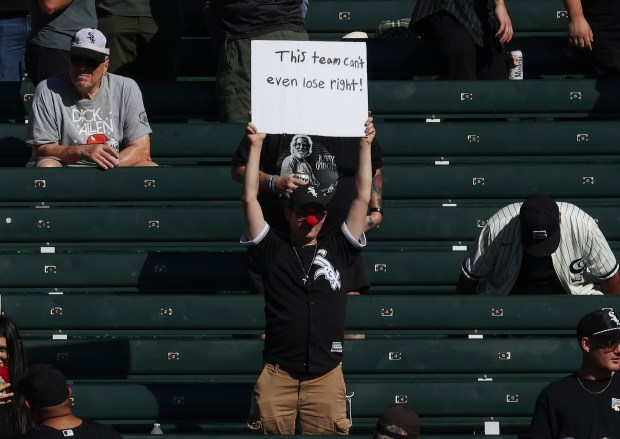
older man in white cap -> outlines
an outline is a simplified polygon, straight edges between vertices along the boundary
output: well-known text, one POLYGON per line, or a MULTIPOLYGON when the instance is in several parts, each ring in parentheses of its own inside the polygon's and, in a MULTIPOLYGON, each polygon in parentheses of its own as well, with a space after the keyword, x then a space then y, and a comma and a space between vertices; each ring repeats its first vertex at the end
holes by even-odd
POLYGON ((105 170, 119 166, 157 166, 150 158, 150 127, 138 85, 131 79, 107 73, 110 52, 106 45, 106 37, 96 29, 85 28, 77 32, 72 41, 70 52, 71 58, 69 72, 52 77, 37 86, 33 101, 31 118, 28 127, 27 142, 32 148, 32 156, 27 166, 44 167, 81 166, 95 166, 105 170))

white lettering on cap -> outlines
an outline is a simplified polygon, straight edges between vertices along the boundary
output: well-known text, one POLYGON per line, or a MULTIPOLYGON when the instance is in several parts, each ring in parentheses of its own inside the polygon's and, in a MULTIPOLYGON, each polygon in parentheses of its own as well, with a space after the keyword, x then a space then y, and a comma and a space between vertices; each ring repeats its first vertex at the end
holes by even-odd
POLYGON ((612 310, 608 312, 609 319, 610 318, 615 324, 616 322, 616 325, 620 326, 620 321, 616 315, 615 314, 613 310, 612 310))
POLYGON ((543 240, 548 238, 548 235, 546 230, 534 230, 532 233, 532 238, 538 240, 543 240))

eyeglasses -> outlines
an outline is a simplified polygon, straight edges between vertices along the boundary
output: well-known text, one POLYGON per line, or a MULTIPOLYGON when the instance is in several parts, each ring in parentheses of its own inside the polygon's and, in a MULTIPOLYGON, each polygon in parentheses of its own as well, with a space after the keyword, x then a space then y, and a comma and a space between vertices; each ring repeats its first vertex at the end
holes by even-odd
POLYGON ((601 349, 602 349, 604 353, 609 353, 616 350, 616 349, 620 344, 620 340, 602 340, 604 341, 600 341, 599 345, 601 349))
POLYGON ((312 215, 316 216, 319 222, 322 220, 326 213, 324 210, 315 210, 297 209, 299 210, 295 210, 295 215, 297 216, 298 220, 302 221, 305 220, 308 216, 312 215))
POLYGON ((73 56, 69 59, 73 65, 86 67, 92 69, 96 69, 100 64, 100 63, 90 58, 82 56, 73 56))

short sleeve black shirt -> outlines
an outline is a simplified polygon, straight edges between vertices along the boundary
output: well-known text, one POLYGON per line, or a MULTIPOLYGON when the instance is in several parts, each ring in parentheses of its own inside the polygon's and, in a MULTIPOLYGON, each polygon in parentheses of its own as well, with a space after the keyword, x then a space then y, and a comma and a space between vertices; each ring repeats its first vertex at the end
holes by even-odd
POLYGON ((552 383, 545 388, 538 397, 528 437, 532 439, 560 439, 565 438, 588 439, 615 438, 620 437, 620 380, 617 376, 609 384, 609 380, 593 381, 581 379, 584 386, 592 392, 601 392, 597 394, 590 393, 584 389, 577 379, 577 374, 573 374, 552 383), (602 392, 608 383, 609 387, 602 392))
POLYGON ((22 436, 25 439, 64 439, 68 438, 75 439, 122 439, 119 433, 109 426, 101 424, 91 421, 83 420, 82 424, 72 429, 58 430, 45 425, 39 425, 22 436))
POLYGON ((341 229, 318 240, 315 257, 313 247, 296 247, 297 253, 291 242, 270 231, 255 245, 249 247, 250 255, 256 262, 265 284, 266 337, 263 354, 265 362, 279 365, 285 370, 291 372, 308 372, 321 374, 330 371, 342 361, 347 294, 347 277, 344 273, 360 253, 361 245, 352 243, 353 237, 347 237, 341 229), (308 280, 304 283, 304 272, 301 265, 308 269, 308 280))

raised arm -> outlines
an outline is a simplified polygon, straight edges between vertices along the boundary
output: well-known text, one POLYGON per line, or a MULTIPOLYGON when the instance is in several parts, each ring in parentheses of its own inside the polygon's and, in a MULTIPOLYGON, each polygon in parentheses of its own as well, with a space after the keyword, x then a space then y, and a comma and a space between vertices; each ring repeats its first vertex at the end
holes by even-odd
POLYGON ((379 227, 383 219, 382 196, 382 172, 380 168, 375 170, 375 174, 372 179, 372 186, 368 213, 364 233, 367 233, 379 227))
POLYGON ((366 224, 366 217, 371 196, 372 174, 371 148, 376 132, 373 122, 373 118, 369 117, 366 122, 365 137, 360 138, 359 149, 359 160, 356 175, 356 196, 350 206, 347 216, 346 225, 353 236, 357 239, 361 238, 366 224))
POLYGON ((250 145, 248 159, 245 167, 242 202, 246 225, 246 234, 250 240, 255 239, 265 227, 265 222, 261 206, 258 201, 259 183, 259 172, 260 155, 264 139, 266 135, 263 133, 259 133, 253 123, 249 122, 247 126, 247 137, 250 145))

